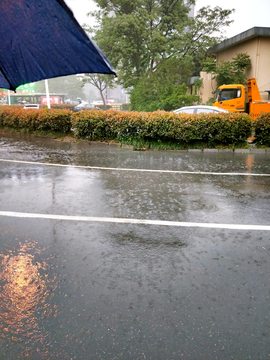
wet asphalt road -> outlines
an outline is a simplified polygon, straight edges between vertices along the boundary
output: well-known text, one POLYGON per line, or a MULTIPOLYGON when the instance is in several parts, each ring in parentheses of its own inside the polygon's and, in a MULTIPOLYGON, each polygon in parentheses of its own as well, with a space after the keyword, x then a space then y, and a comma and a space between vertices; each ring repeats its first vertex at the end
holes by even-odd
MULTIPOLYGON (((260 231, 192 228, 37 219, 22 219, 0 216, 0 359, 83 359, 171 359, 200 360, 212 359, 265 360, 270 358, 269 323, 269 277, 270 231, 260 231)), ((0 162, 0 211, 48 214, 231 224, 270 225, 270 178, 250 176, 221 176, 190 174, 135 172, 48 166, 47 163, 118 168, 155 169, 214 172, 250 172, 256 174, 270 173, 270 154, 178 152, 149 151, 137 152, 106 144, 68 143, 40 138, 0 135, 0 159, 46 163, 38 164, 0 162)))

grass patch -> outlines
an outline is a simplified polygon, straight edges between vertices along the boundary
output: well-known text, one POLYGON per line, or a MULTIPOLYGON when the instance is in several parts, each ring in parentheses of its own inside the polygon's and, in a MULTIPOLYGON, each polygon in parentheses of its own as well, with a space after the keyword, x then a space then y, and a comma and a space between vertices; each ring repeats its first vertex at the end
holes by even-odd
POLYGON ((261 149, 269 149, 270 148, 270 144, 269 142, 269 146, 265 145, 263 145, 257 142, 256 144, 256 148, 261 149))
POLYGON ((149 149, 162 150, 184 150, 188 149, 187 144, 178 142, 169 141, 165 141, 148 139, 143 139, 133 138, 131 139, 127 139, 122 141, 122 144, 133 146, 134 150, 145 150, 149 149))
POLYGON ((234 150, 237 149, 250 149, 250 146, 247 141, 239 141, 239 142, 231 144, 223 144, 216 142, 211 143, 208 148, 221 149, 219 150, 228 149, 234 150))
POLYGON ((198 149, 221 149, 219 150, 226 149, 249 149, 250 147, 247 141, 242 141, 232 144, 223 144, 216 141, 209 142, 197 140, 192 141, 188 143, 184 142, 171 141, 167 141, 157 140, 157 141, 150 139, 146 140, 142 139, 135 138, 131 139, 122 140, 122 144, 126 145, 133 146, 134 150, 146 150, 150 149, 157 150, 171 150, 175 151, 179 150, 198 149))
MULTIPOLYGON (((219 150, 228 149, 251 149, 247 141, 243 141, 232 144, 222 144, 216 141, 208 142, 204 142, 199 140, 195 140, 188 143, 179 141, 169 141, 148 139, 130 138, 120 141, 116 139, 107 140, 103 142, 119 143, 133 147, 133 150, 168 150, 172 151, 194 149, 221 149, 219 150)), ((12 133, 48 137, 59 139, 67 137, 73 138, 77 141, 80 140, 75 137, 73 132, 63 133, 65 132, 46 130, 31 130, 26 128, 0 127, 0 131, 6 131, 12 133)), ((266 146, 257 144, 256 145, 257 148, 267 148, 266 146)))

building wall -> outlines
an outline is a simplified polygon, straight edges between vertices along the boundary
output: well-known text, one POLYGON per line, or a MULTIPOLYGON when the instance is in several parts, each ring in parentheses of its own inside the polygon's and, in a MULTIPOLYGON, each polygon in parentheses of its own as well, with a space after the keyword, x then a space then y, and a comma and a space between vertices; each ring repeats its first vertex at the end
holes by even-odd
POLYGON ((230 61, 239 53, 246 53, 250 56, 251 62, 251 67, 247 69, 246 73, 247 79, 252 77, 256 78, 260 93, 263 100, 268 100, 268 95, 264 90, 270 90, 270 68, 269 64, 270 54, 270 37, 257 37, 235 45, 231 47, 221 51, 216 54, 218 64, 223 61, 230 61))
POLYGON ((258 45, 259 51, 258 50, 257 65, 257 76, 254 77, 256 77, 260 93, 263 94, 262 99, 268 99, 268 94, 264 91, 266 90, 270 90, 270 66, 269 62, 270 58, 270 38, 266 38, 262 37, 260 39, 259 38, 260 42, 258 45))
POLYGON ((200 90, 200 95, 202 100, 202 104, 206 104, 208 101, 210 99, 216 96, 211 92, 214 92, 216 90, 217 86, 216 82, 213 78, 212 80, 212 75, 205 72, 200 72, 200 78, 204 79, 203 80, 203 84, 200 90))
POLYGON ((250 56, 251 62, 251 67, 246 71, 246 75, 248 78, 253 77, 255 77, 255 67, 256 62, 257 44, 258 39, 256 38, 249 41, 245 41, 244 43, 237 44, 231 47, 217 53, 216 55, 217 63, 220 63, 226 61, 232 61, 233 57, 234 59, 238 53, 246 53, 250 56))

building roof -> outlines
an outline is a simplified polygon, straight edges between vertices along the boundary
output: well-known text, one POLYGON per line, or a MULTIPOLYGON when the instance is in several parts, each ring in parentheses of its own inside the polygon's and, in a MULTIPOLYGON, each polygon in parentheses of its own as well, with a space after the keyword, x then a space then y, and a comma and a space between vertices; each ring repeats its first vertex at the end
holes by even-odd
POLYGON ((268 27, 254 27, 250 29, 241 33, 222 42, 218 44, 209 50, 209 52, 214 54, 233 46, 237 44, 251 39, 254 38, 262 36, 265 37, 270 37, 270 28, 268 27))

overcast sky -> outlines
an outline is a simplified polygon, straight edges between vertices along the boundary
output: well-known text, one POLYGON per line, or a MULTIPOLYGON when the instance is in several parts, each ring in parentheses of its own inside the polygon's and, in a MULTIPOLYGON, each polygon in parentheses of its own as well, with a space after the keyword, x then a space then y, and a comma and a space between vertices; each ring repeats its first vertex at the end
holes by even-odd
MULTIPOLYGON (((204 6, 210 5, 212 7, 219 6, 225 9, 235 9, 235 11, 231 18, 235 22, 230 27, 226 29, 226 37, 231 37, 236 35, 255 26, 266 27, 270 27, 270 0, 227 0, 223 2, 219 0, 197 0, 196 3, 195 11, 204 6)), ((85 15, 96 7, 93 0, 65 0, 68 6, 70 7, 79 23, 82 24, 84 23, 91 24, 91 19, 85 15)))

